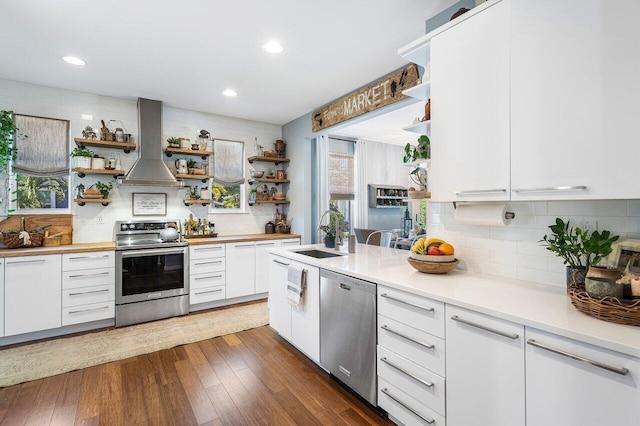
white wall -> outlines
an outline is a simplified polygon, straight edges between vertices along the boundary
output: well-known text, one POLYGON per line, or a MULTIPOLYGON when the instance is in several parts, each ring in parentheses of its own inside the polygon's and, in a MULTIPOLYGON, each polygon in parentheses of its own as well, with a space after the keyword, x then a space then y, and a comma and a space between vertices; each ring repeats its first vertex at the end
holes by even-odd
POLYGON ((640 200, 569 201, 527 202, 510 203, 510 211, 515 211, 516 217, 508 227, 496 227, 465 225, 456 223, 453 217, 454 211, 453 205, 449 203, 428 203, 427 212, 427 236, 441 238, 452 243, 456 249, 456 257, 462 260, 461 267, 470 271, 524 280, 561 287, 565 287, 565 267, 560 259, 544 248, 538 241, 549 231, 547 227, 555 222, 556 217, 571 221, 572 225, 580 226, 583 221, 597 221, 597 230, 608 230, 622 239, 629 238, 640 238, 640 200))
MULTIPOLYGON (((101 120, 117 119, 122 121, 128 132, 134 134, 134 140, 138 141, 137 105, 135 99, 123 99, 62 90, 0 79, 0 109, 11 110, 17 113, 70 120, 70 148, 74 148, 73 137, 81 137, 81 131, 87 124, 99 129, 101 120), (81 120, 81 114, 93 114, 93 121, 81 120)), ((184 219, 191 213, 196 217, 207 217, 207 207, 198 206, 186 207, 182 202, 185 193, 184 189, 157 187, 129 187, 121 186, 110 193, 113 203, 106 207, 99 204, 86 205, 82 207, 72 204, 71 211, 74 216, 74 242, 110 241, 113 237, 113 224, 115 220, 125 220, 133 218, 131 210, 132 192, 167 193, 167 217, 184 219), (96 215, 101 215, 105 224, 97 224, 96 215)), ((254 155, 254 138, 267 149, 272 149, 274 140, 282 138, 282 127, 278 125, 239 119, 173 108, 165 105, 163 115, 164 139, 170 136, 190 137, 193 142, 196 138, 198 129, 208 129, 213 137, 244 141, 247 156, 254 155)), ((208 220, 215 223, 217 231, 222 234, 263 233, 265 223, 274 216, 275 206, 247 206, 247 214, 208 214, 208 220)), ((100 179, 90 176, 81 179, 72 173, 70 187, 75 188, 80 182, 87 186, 100 179)), ((137 151, 125 155, 120 151, 123 167, 127 170, 137 158, 137 151)), ((97 153, 108 157, 111 150, 91 149, 97 153)), ((0 196, 6 201, 4 185, 0 185, 0 196)), ((250 177, 251 166, 246 162, 246 177, 250 177)), ((0 209, 5 214, 7 206, 4 200, 0 209)), ((205 185, 199 181, 190 181, 186 184, 205 185)), ((103 176, 102 181, 112 178, 103 176)))

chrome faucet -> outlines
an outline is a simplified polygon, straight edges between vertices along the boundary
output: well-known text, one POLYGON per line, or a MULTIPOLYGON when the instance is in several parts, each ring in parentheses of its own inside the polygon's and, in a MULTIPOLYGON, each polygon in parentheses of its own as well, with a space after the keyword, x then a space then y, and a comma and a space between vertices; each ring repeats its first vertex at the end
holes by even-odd
POLYGON ((331 221, 331 215, 333 215, 335 219, 336 224, 335 235, 335 250, 339 251, 342 244, 342 236, 340 232, 340 219, 336 210, 330 209, 323 213, 320 219, 319 223, 318 230, 321 230, 322 221, 328 213, 331 221))

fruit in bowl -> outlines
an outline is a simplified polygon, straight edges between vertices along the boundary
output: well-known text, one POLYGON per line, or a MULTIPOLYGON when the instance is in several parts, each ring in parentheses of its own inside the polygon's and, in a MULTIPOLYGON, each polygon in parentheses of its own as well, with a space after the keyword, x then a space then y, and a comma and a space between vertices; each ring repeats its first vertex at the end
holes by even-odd
POLYGON ((453 246, 443 240, 436 238, 431 238, 427 239, 421 238, 415 241, 411 249, 410 257, 417 260, 432 262, 451 262, 455 260, 455 255, 454 257, 455 250, 453 246))

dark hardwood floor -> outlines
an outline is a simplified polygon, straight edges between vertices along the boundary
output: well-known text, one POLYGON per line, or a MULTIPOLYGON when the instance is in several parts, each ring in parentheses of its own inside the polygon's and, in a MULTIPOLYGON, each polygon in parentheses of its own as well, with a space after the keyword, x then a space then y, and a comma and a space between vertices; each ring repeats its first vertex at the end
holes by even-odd
POLYGON ((270 327, 266 326, 174 348, 0 389, 0 425, 247 425, 260 424, 283 425, 365 425, 392 424, 340 386, 323 371, 281 338, 270 327))

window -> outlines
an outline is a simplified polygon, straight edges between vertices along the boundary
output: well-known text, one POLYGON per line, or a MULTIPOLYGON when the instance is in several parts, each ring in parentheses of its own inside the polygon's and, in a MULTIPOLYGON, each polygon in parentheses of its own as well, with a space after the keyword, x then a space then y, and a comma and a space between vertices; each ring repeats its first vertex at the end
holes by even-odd
POLYGON ((347 154, 329 152, 328 155, 328 182, 330 197, 330 205, 336 207, 344 216, 347 222, 351 223, 351 200, 355 199, 354 162, 354 156, 347 154))
POLYGON ((21 133, 16 140, 16 144, 18 151, 17 157, 12 167, 15 175, 12 185, 13 190, 12 204, 19 209, 69 209, 69 121, 15 114, 14 121, 21 133))
POLYGON ((245 211, 244 180, 244 165, 245 161, 244 142, 218 139, 214 139, 213 143, 214 153, 213 176, 211 180, 211 194, 212 202, 210 211, 218 213, 225 212, 229 212, 236 213, 245 211))

